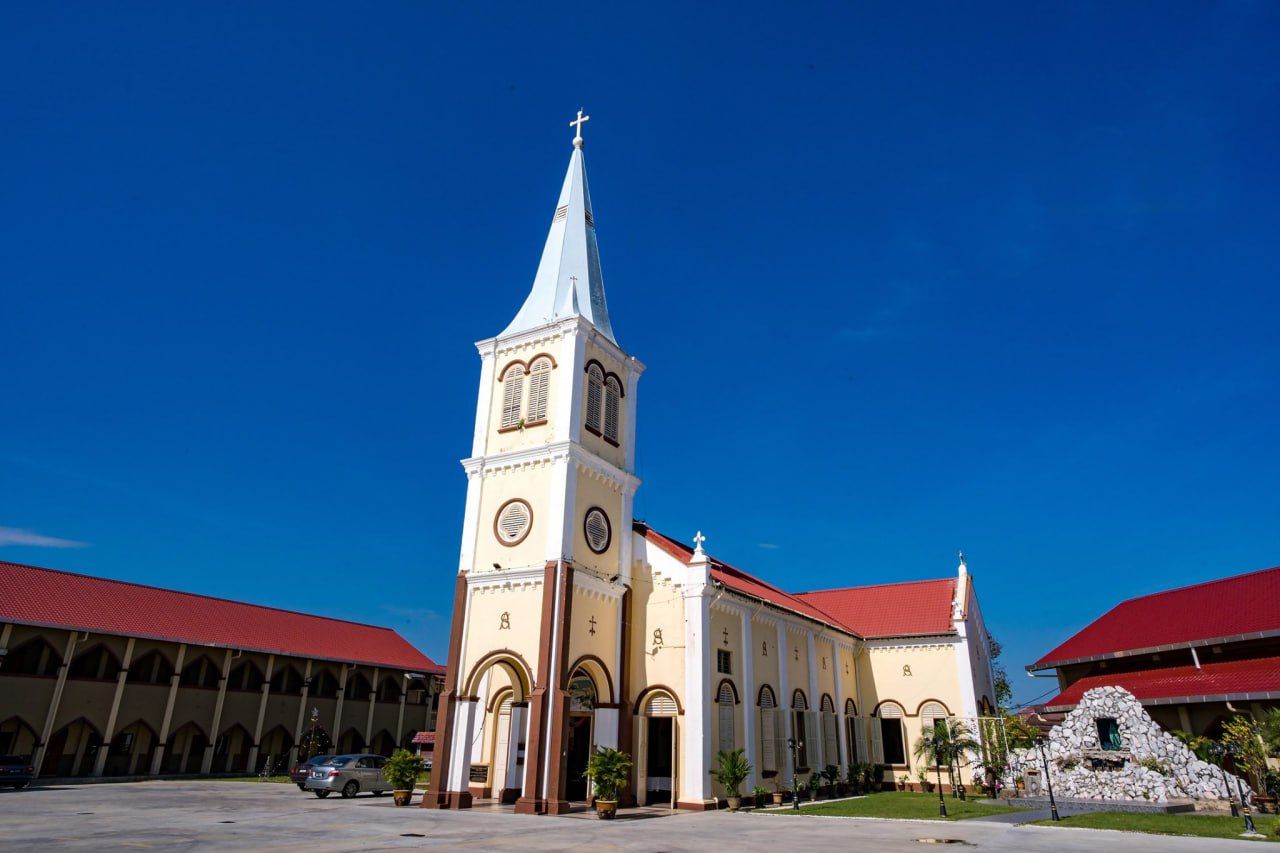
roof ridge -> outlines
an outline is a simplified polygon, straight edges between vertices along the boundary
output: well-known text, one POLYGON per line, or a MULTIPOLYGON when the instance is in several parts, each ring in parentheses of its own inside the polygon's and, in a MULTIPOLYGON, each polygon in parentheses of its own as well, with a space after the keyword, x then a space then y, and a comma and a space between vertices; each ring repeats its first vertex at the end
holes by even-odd
POLYGON ((843 592, 890 587, 924 584, 943 583, 954 582, 956 578, 944 577, 943 578, 921 579, 916 580, 891 582, 824 589, 819 589, 793 593, 791 595, 802 596, 822 593, 843 592))
POLYGON ((1280 565, 1267 568, 1254 570, 1221 578, 1198 582, 1174 588, 1147 593, 1122 600, 1114 606, 1111 610, 1121 607, 1129 603, 1199 588, 1247 578, 1271 572, 1280 572, 1280 565))
POLYGON ((122 580, 84 573, 8 561, 0 560, 0 567, 8 566, 35 570, 96 581, 190 597, 200 599, 238 605, 328 621, 341 623, 379 630, 401 636, 398 632, 391 628, 382 626, 284 608, 271 605, 259 604, 233 599, 130 581, 122 580))

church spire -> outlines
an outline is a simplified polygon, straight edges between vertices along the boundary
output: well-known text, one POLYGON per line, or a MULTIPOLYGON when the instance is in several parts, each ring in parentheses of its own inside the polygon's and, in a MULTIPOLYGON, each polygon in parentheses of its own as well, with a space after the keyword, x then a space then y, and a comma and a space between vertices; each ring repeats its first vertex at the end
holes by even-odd
POLYGON ((577 119, 569 124, 576 129, 571 158, 531 291, 515 318, 501 336, 520 332, 569 316, 581 316, 616 344, 607 309, 584 160, 582 126, 589 118, 579 110, 577 119))

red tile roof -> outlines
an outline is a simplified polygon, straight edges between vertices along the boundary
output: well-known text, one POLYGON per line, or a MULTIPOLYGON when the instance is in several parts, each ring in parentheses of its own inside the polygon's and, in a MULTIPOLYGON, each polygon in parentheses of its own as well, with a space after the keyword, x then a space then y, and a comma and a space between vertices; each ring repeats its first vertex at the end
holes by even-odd
MULTIPOLYGON (((910 582, 791 594, 711 556, 711 577, 731 589, 857 636, 873 638, 878 637, 944 634, 953 632, 951 610, 956 580, 950 579, 910 582)), ((642 522, 636 522, 635 529, 660 548, 687 564, 693 555, 691 548, 654 530, 642 522)))
POLYGON ((1280 629, 1280 567, 1268 569, 1130 599, 1119 604, 1033 664, 1029 669, 1044 669, 1069 663, 1197 644, 1206 641, 1279 635, 1280 629))
POLYGON ((1183 702, 1232 701, 1256 701, 1280 699, 1280 656, 1205 664, 1199 669, 1192 665, 1091 676, 1078 680, 1057 696, 1045 703, 1045 709, 1051 711, 1068 709, 1077 705, 1086 690, 1104 686, 1116 686, 1124 688, 1145 704, 1171 704, 1183 702))
POLYGON ((433 731, 419 731, 414 734, 411 743, 417 745, 434 745, 436 740, 436 733, 433 731))
POLYGON ((946 634, 953 633, 952 607, 957 581, 953 578, 947 578, 798 593, 798 597, 820 608, 867 638, 946 634))
POLYGON ((444 672, 441 668, 391 629, 45 568, 0 561, 0 621, 209 646, 226 647, 286 655, 381 666, 417 672, 444 672))

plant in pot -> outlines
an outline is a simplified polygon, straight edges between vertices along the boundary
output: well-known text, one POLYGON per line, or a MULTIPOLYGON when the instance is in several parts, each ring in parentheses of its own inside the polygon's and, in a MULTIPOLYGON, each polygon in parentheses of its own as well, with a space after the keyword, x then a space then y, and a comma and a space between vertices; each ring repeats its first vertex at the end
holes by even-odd
POLYGON ((395 751, 383 767, 383 776, 393 787, 393 800, 396 806, 406 806, 410 804, 414 787, 423 766, 422 759, 404 748, 395 751))
POLYGON ((753 788, 752 794, 756 807, 764 807, 768 805, 770 800, 770 792, 763 786, 758 785, 753 788))
POLYGON ((781 775, 780 774, 774 777, 772 785, 774 789, 771 795, 773 805, 777 806, 783 804, 786 793, 781 775))
POLYGON ((909 777, 906 773, 898 775, 897 780, 897 790, 901 792, 909 790, 909 777))
POLYGON ((833 764, 828 764, 823 768, 821 776, 827 781, 827 795, 834 798, 837 794, 837 784, 840 777, 839 768, 833 764))
POLYGON ((872 793, 879 790, 883 782, 883 775, 884 769, 883 765, 875 763, 868 763, 865 769, 866 773, 865 788, 868 793, 872 793))
POLYGON ((846 781, 851 794, 858 795, 861 793, 862 772, 862 764, 859 762, 854 762, 849 766, 846 777, 846 781))
POLYGON ((809 796, 810 800, 815 801, 819 798, 819 794, 821 786, 821 773, 815 770, 809 777, 808 782, 809 796))
POLYGON ((918 777, 921 789, 924 793, 932 793, 934 789, 934 782, 928 776, 927 770, 922 768, 918 773, 918 777))
POLYGON ((598 747, 591 756, 583 775, 592 782, 594 797, 594 803, 598 818, 612 820, 616 814, 619 790, 627 783, 632 765, 631 757, 625 753, 609 747, 598 747))
POLYGON ((713 779, 725 789, 729 810, 736 813, 741 807, 742 801, 740 790, 742 784, 751 773, 751 765, 747 762, 743 748, 729 751, 719 751, 716 755, 716 766, 712 773, 713 779))

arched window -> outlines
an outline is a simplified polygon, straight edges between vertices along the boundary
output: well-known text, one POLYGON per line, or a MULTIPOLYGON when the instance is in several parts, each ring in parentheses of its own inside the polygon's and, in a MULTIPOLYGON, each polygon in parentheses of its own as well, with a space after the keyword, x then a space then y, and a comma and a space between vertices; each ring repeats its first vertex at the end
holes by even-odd
POLYGON ((926 703, 921 707, 920 714, 922 722, 922 733, 927 732, 932 729, 936 725, 938 721, 943 720, 950 716, 945 706, 939 702, 931 701, 926 703))
POLYGON ((594 681, 583 669, 577 669, 568 684, 569 704, 570 713, 586 713, 594 711, 597 699, 597 694, 594 681))
POLYGON ((378 701, 383 702, 394 702, 399 700, 401 693, 400 684, 394 676, 385 676, 378 685, 378 701))
POLYGON ((807 771, 809 767, 809 738, 816 735, 816 726, 809 725, 809 715, 807 699, 802 690, 796 689, 793 694, 791 706, 793 721, 793 730, 796 743, 796 753, 797 771, 807 771))
POLYGON ((173 674, 173 668, 167 658, 157 650, 153 650, 133 661, 129 668, 128 682, 146 684, 168 684, 173 674))
POLYGON ((327 669, 320 669, 318 673, 313 674, 308 692, 311 697, 327 699, 336 698, 338 691, 338 681, 331 671, 327 669))
POLYGON ((220 675, 219 667, 207 656, 202 655, 195 660, 185 666, 180 676, 180 685, 186 687, 217 688, 220 675))
POLYGON ((102 680, 110 680, 115 678, 120 668, 120 663, 117 657, 104 646, 98 645, 79 654, 73 661, 68 671, 68 678, 102 680))
POLYGON ((233 691, 259 692, 265 680, 262 671, 254 661, 246 659, 238 662, 232 667, 227 684, 227 689, 233 691))
POLYGON ((281 695, 295 695, 300 693, 302 685, 302 676, 294 665, 286 665, 276 669, 270 680, 270 693, 281 695))
POLYGON ((521 419, 525 373, 523 364, 516 363, 508 367, 503 375, 503 398, 500 427, 504 429, 517 427, 521 419))
POLYGON ((865 722, 858 716, 856 705, 852 699, 847 699, 844 707, 846 747, 850 764, 864 762, 867 758, 865 722))
POLYGON ((585 421, 586 428, 597 435, 601 435, 603 410, 604 382, 603 372, 598 364, 590 364, 587 369, 587 391, 585 421))
POLYGON ((820 703, 822 739, 823 745, 822 764, 839 764, 838 739, 838 728, 833 698, 828 694, 823 694, 820 703))
POLYGON ((534 425, 546 422, 548 414, 548 408, 551 362, 548 357, 539 357, 531 365, 531 375, 529 385, 529 394, 526 425, 534 425))
POLYGON ((616 445, 619 439, 620 406, 621 392, 618 380, 614 376, 610 376, 606 379, 604 392, 603 437, 616 445))
POLYGON ((735 747, 734 714, 734 707, 737 701, 736 693, 733 685, 728 679, 724 679, 720 683, 716 700, 718 704, 718 739, 720 751, 732 751, 735 747))
POLYGON ((43 638, 35 637, 11 650, 3 661, 3 673, 8 674, 18 674, 47 677, 55 676, 61 662, 60 654, 43 638))
POLYGON ((880 754, 873 756, 877 762, 895 766, 906 766, 906 742, 903 724, 904 711, 902 707, 894 702, 884 702, 876 711, 878 725, 873 727, 873 749, 880 754))
POLYGON ((778 713, 774 691, 766 684, 761 688, 758 701, 760 712, 760 727, 761 747, 760 762, 762 774, 771 775, 777 772, 781 763, 781 746, 783 739, 781 735, 781 719, 778 713))
POLYGON ((345 694, 346 700, 355 700, 364 701, 369 699, 369 696, 372 691, 372 687, 368 678, 363 673, 355 672, 348 677, 345 694))

